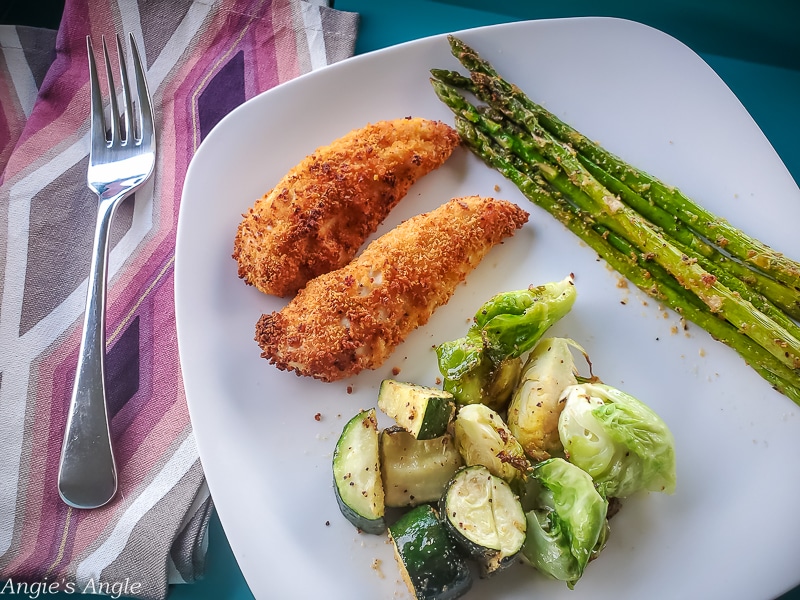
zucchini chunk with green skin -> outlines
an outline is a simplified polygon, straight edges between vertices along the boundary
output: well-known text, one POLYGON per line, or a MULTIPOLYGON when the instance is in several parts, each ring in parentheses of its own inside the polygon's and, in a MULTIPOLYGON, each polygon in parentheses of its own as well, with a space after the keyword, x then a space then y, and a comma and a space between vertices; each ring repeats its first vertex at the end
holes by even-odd
POLYGON ((464 463, 452 437, 448 434, 429 440, 419 440, 401 427, 389 427, 380 433, 380 461, 386 507, 401 507, 414 506, 428 502, 438 502, 452 477, 464 463))
POLYGON ((435 438, 444 434, 453 418, 455 413, 455 402, 451 393, 442 390, 411 383, 399 382, 391 379, 387 379, 381 382, 378 397, 378 406, 383 412, 396 421, 398 425, 406 430, 416 438, 422 440, 435 438))
POLYGON ((343 515, 355 526, 366 533, 381 534, 387 529, 384 519, 385 507, 379 458, 379 439, 375 409, 368 409, 357 414, 346 424, 334 450, 333 461, 334 488, 338 504, 343 515))
POLYGON ((411 510, 389 527, 389 534, 394 546, 395 554, 403 579, 416 600, 453 600, 466 594, 472 586, 472 576, 466 561, 459 553, 455 545, 448 535, 434 508, 428 504, 423 504, 411 510))
POLYGON ((483 465, 494 475, 499 477, 513 486, 518 486, 524 482, 531 467, 522 447, 513 435, 498 413, 484 404, 471 404, 460 408, 457 414, 454 427, 456 444, 467 466, 483 465))
POLYGON ((462 468, 453 478, 440 502, 440 512, 445 516, 443 520, 450 535, 469 557, 479 562, 483 576, 489 576, 509 566, 522 548, 525 542, 527 522, 521 503, 508 484, 503 480, 495 476, 483 465, 462 468))

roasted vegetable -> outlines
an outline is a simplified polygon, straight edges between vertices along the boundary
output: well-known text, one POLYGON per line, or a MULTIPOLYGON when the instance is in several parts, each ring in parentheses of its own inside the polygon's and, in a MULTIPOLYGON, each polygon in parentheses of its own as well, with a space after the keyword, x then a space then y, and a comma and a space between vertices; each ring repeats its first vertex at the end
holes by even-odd
MULTIPOLYGON (((440 345, 436 348, 440 370, 444 376, 443 387, 453 395, 459 405, 482 403, 498 410, 503 408, 504 402, 508 400, 516 384, 516 380, 508 381, 499 365, 495 365, 483 352, 483 341, 477 328, 472 327, 464 337, 440 345)), ((514 365, 508 361, 503 361, 503 365, 514 365)))
POLYGON ((387 379, 381 382, 378 397, 378 407, 387 415, 395 420, 398 425, 420 440, 435 438, 443 435, 454 416, 456 407, 451 393, 442 390, 416 384, 396 381, 391 379, 387 379))
POLYGON ((464 558, 459 554, 453 542, 449 537, 434 508, 428 504, 423 504, 409 511, 388 529, 395 550, 395 554, 402 576, 415 600, 453 600, 462 596, 472 587, 472 575, 464 558))
POLYGON ((391 427, 382 431, 380 435, 380 461, 386 507, 399 507, 414 506, 428 502, 437 502, 441 497, 449 481, 463 464, 461 455, 456 447, 452 436, 448 434, 428 440, 419 440, 400 427, 391 427))
POLYGON ((343 515, 358 528, 366 533, 377 534, 383 533, 386 529, 384 517, 385 508, 379 458, 377 421, 374 408, 357 413, 345 426, 334 450, 333 463, 334 488, 338 504, 343 515))
POLYGON ((558 430, 559 417, 564 404, 560 400, 563 390, 569 386, 577 383, 576 369, 570 348, 571 342, 563 338, 545 338, 539 342, 529 356, 524 368, 521 381, 513 396, 508 409, 507 423, 510 430, 522 446, 528 456, 537 461, 564 454, 558 430))
POLYGON ((484 304, 475 316, 475 326, 480 330, 486 355, 496 364, 507 358, 518 357, 535 346, 547 330, 569 312, 576 298, 576 292, 571 274, 562 280, 538 286, 531 286, 525 290, 500 293, 484 304))
POLYGON ((586 471, 594 480, 597 486, 609 497, 624 497, 641 490, 673 493, 676 482, 676 466, 673 436, 665 423, 654 411, 632 396, 613 387, 598 383, 582 383, 567 388, 563 395, 565 402, 559 421, 559 434, 569 461, 586 471))
POLYGON ((464 337, 441 344, 436 349, 444 389, 452 393, 459 404, 485 403, 496 410, 503 410, 516 384, 519 364, 516 360, 535 345, 548 329, 571 309, 577 295, 571 276, 561 281, 496 295, 481 306, 474 316, 473 323, 464 337))
POLYGON ((533 480, 539 487, 529 490, 525 500, 534 506, 527 513, 527 533, 522 555, 525 560, 541 572, 553 578, 566 582, 571 590, 581 577, 590 559, 595 557, 604 544, 607 536, 607 502, 594 487, 591 477, 584 471, 561 458, 552 458, 537 464, 533 471, 533 480))
POLYGON ((525 540, 526 517, 518 498, 505 481, 495 476, 484 466, 477 465, 461 469, 453 478, 440 502, 440 509, 446 529, 453 539, 470 557, 478 562, 483 576, 489 576, 509 566, 520 551, 525 540))
POLYGON ((462 407, 457 414, 455 422, 455 437, 456 445, 463 458, 466 465, 483 465, 494 475, 517 487, 524 481, 530 468, 530 464, 520 444, 514 437, 498 413, 483 404, 473 404, 462 407))

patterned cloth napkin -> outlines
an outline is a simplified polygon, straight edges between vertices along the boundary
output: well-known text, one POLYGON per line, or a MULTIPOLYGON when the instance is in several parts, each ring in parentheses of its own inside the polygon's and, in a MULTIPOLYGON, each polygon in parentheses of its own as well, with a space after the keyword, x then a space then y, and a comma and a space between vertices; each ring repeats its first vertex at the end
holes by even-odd
MULTIPOLYGON (((169 582, 192 581, 202 572, 206 526, 212 507, 192 432, 181 378, 175 326, 173 276, 176 227, 184 175, 197 146, 224 115, 250 97, 299 75, 352 55, 359 16, 331 9, 325 2, 296 0, 67 0, 59 33, 13 26, 0 26, 0 583, 5 591, 34 590, 101 593, 146 598, 165 598, 169 582), (56 485, 60 448, 77 358, 97 197, 86 187, 89 141, 89 93, 86 36, 91 35, 98 50, 101 35, 111 42, 115 33, 134 34, 147 69, 148 82, 156 110, 159 155, 155 173, 148 185, 122 204, 113 221, 107 316, 107 383, 111 428, 119 471, 119 492, 111 504, 96 510, 73 509, 61 502, 56 485)), ((117 65, 114 43, 109 45, 112 64, 117 65)))

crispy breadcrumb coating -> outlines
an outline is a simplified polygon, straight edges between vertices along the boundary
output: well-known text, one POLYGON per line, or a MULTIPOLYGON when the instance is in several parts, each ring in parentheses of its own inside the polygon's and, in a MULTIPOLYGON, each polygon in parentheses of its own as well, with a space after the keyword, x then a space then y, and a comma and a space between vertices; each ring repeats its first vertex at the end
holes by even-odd
POLYGON ((410 332, 427 322, 436 308, 448 302, 456 287, 479 263, 492 247, 511 235, 527 221, 528 213, 515 204, 502 200, 472 196, 453 199, 433 211, 413 217, 369 244, 362 254, 346 266, 313 279, 281 311, 263 315, 257 323, 255 338, 262 350, 262 356, 281 369, 327 381, 335 381, 381 365, 410 332))
POLYGON ((238 261, 238 276, 268 295, 287 296, 295 293, 314 277, 346 265, 416 180, 442 165, 461 141, 454 129, 441 122, 411 117, 378 122, 350 132, 327 146, 320 147, 289 171, 277 185, 244 214, 234 242, 233 258, 238 261))

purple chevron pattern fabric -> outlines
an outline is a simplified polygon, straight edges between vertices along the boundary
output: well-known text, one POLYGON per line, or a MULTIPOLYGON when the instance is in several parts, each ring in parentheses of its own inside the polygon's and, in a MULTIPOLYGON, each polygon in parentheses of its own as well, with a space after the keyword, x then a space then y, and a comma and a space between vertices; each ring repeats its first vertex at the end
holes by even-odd
POLYGON ((358 16, 305 0, 68 0, 58 34, 16 27, 0 27, 0 583, 49 582, 62 591, 88 591, 112 594, 126 581, 125 596, 164 599, 170 581, 193 581, 204 561, 203 539, 212 505, 196 450, 182 384, 175 327, 173 279, 175 235, 184 175, 195 150, 221 118, 250 97, 306 72, 345 58, 353 54, 358 16), (111 38, 133 32, 143 57, 156 111, 159 155, 155 173, 147 185, 121 206, 114 218, 110 256, 106 363, 109 412, 119 471, 120 491, 109 506, 88 511, 68 507, 58 496, 56 481, 62 436, 76 364, 96 203, 85 183, 89 144, 89 87, 85 36, 111 38))

